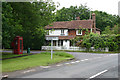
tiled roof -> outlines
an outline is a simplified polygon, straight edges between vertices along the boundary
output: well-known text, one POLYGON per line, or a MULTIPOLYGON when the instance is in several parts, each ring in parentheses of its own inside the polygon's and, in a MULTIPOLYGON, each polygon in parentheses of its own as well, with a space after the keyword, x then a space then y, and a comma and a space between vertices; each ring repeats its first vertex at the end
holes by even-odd
POLYGON ((91 28, 93 24, 93 20, 75 20, 71 21, 64 21, 58 22, 54 22, 51 24, 47 26, 44 27, 47 29, 76 29, 85 28, 90 29, 91 28))

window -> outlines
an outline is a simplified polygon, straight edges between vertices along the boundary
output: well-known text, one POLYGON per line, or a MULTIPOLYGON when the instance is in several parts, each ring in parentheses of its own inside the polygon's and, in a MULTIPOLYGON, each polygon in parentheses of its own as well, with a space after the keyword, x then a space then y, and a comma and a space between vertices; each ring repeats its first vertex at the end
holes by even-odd
POLYGON ((64 41, 67 42, 67 40, 64 41))
POLYGON ((22 52, 22 40, 20 40, 20 52, 22 52))
POLYGON ((76 34, 77 32, 77 35, 82 35, 82 30, 77 30, 76 34))
POLYGON ((47 36, 48 34, 49 36, 49 31, 45 31, 47 36))
POLYGON ((78 34, 81 34, 81 30, 78 30, 78 34))
POLYGON ((58 42, 58 46, 63 46, 63 40, 59 40, 58 42))
POLYGON ((62 28, 61 33, 61 35, 64 35, 64 30, 62 28))
POLYGON ((53 40, 53 46, 56 46, 56 41, 53 40))

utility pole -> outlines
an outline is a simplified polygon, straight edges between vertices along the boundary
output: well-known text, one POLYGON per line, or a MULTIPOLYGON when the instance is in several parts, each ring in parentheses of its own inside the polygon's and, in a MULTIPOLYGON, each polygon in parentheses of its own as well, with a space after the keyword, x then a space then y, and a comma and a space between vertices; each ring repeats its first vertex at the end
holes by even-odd
POLYGON ((51 40, 51 58, 52 60, 53 52, 53 48, 52 50, 53 44, 53 40, 51 40))

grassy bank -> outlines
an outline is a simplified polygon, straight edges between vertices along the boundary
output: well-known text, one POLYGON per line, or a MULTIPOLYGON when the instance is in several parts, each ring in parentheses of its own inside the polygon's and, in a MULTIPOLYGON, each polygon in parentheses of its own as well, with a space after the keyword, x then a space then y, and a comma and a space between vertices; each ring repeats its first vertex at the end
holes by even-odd
POLYGON ((64 52, 58 52, 54 53, 52 61, 51 59, 50 55, 51 56, 49 52, 42 52, 41 54, 37 54, 26 56, 21 57, 17 58, 10 59, 4 60, 2 62, 2 72, 9 72, 19 70, 21 70, 34 67, 39 66, 47 66, 48 65, 57 63, 68 59, 75 58, 73 56, 64 52))
MULTIPOLYGON (((2 54, 2 59, 15 57, 21 56, 30 55, 26 53, 17 55, 18 54, 16 54, 5 52, 0 53, 2 54)), ((31 54, 31 53, 30 52, 30 54, 31 54)))

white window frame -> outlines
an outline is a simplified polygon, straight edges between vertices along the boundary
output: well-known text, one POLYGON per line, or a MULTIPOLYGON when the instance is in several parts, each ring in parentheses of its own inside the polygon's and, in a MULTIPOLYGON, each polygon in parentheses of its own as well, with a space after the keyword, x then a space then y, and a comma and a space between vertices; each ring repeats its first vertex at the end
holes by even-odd
POLYGON ((65 29, 61 29, 61 35, 65 35, 64 30, 65 29))
POLYGON ((76 35, 82 35, 82 30, 80 29, 78 30, 76 30, 76 35), (81 34, 78 33, 79 30, 81 30, 81 34))

